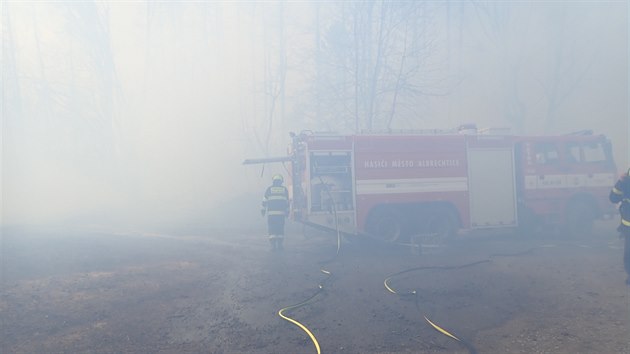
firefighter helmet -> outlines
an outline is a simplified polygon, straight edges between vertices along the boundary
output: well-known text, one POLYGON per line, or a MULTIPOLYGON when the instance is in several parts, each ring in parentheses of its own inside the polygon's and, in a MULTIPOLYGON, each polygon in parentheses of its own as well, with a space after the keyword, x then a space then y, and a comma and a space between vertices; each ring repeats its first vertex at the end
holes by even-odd
POLYGON ((283 181, 283 176, 279 174, 277 174, 273 176, 272 179, 273 182, 279 181, 281 184, 283 181))

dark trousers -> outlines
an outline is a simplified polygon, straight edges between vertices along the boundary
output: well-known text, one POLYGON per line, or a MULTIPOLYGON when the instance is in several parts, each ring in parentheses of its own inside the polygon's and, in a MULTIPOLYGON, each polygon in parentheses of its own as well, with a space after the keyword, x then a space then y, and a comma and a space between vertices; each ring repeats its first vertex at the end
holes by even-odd
POLYGON ((285 216, 283 215, 268 215, 268 234, 271 235, 284 235, 285 216))

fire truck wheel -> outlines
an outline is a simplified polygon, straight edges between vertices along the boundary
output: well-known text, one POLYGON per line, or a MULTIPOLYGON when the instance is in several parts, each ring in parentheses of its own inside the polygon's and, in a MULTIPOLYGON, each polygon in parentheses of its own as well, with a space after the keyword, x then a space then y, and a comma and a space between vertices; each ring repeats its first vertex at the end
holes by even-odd
POLYGON ((593 209, 589 203, 581 201, 576 201, 567 207, 566 214, 566 228, 569 234, 568 236, 588 236, 592 231, 594 219, 594 214, 593 209))
POLYGON ((382 211, 373 213, 369 218, 368 227, 368 231, 372 236, 387 242, 396 242, 401 238, 402 232, 402 220, 391 210, 382 210, 382 211))
POLYGON ((434 239, 443 242, 455 236, 457 232, 457 227, 456 218, 451 211, 444 209, 446 210, 438 210, 432 215, 430 217, 428 221, 428 232, 432 235, 434 239))
POLYGON ((533 235, 537 235, 543 232, 543 221, 541 217, 536 215, 531 209, 521 206, 518 212, 518 225, 517 232, 519 236, 525 237, 529 237, 533 235))

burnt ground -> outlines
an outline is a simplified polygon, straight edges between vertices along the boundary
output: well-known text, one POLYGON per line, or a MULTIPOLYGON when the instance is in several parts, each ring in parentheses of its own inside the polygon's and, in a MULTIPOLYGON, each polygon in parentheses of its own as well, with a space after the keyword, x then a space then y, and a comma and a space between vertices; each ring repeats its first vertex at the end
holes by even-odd
MULTIPOLYGON (((277 316, 278 309, 303 301, 316 292, 326 278, 320 262, 331 258, 336 252, 336 237, 318 233, 302 234, 298 227, 290 230, 283 254, 272 253, 260 231, 224 230, 192 232, 183 235, 134 232, 12 230, 4 231, 2 245, 2 287, 0 291, 1 353, 315 353, 315 346, 302 330, 277 316)), ((630 299, 621 260, 623 247, 614 230, 614 222, 601 222, 591 237, 548 236, 526 237, 495 233, 462 236, 444 248, 427 248, 421 256, 404 247, 344 242, 338 258, 323 266, 333 274, 323 291, 310 303, 287 313, 310 329, 319 342, 323 353, 468 353, 466 347, 429 327, 423 316, 472 344, 478 353, 630 353, 630 299), (388 275, 413 267, 461 266, 485 260, 472 266, 417 270, 391 279, 390 286, 400 293, 417 291, 417 307, 413 297, 392 295, 382 284, 388 275)))

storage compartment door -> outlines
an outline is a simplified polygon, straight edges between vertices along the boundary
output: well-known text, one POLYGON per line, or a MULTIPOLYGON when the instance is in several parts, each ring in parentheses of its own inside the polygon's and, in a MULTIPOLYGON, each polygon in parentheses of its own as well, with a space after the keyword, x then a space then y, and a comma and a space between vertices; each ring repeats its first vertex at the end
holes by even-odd
POLYGON ((517 226, 516 199, 513 153, 512 148, 485 148, 481 149, 468 149, 470 213, 472 228, 489 228, 496 227, 517 226))

